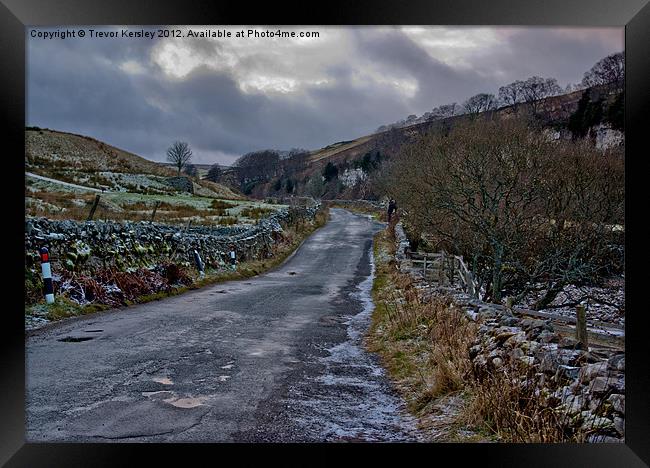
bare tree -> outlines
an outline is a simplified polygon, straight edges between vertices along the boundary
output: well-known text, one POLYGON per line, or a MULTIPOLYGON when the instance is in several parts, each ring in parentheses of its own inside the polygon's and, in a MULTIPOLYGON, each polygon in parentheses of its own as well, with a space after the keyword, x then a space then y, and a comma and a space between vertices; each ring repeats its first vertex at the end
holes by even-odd
POLYGON ((542 99, 562 93, 562 88, 557 84, 557 80, 554 78, 544 78, 537 76, 533 76, 523 82, 522 87, 523 100, 529 105, 533 115, 537 115, 542 99))
POLYGON ((262 150, 248 153, 240 157, 234 164, 240 184, 247 184, 253 182, 260 182, 267 181, 276 176, 280 166, 280 158, 277 150, 262 150))
POLYGON ((523 90, 524 82, 520 80, 517 80, 507 85, 503 86, 499 88, 499 101, 501 105, 508 106, 513 106, 514 110, 517 111, 517 104, 523 102, 524 98, 523 90))
POLYGON ((192 153, 191 149, 189 147, 188 143, 180 141, 176 141, 168 148, 167 153, 167 160, 173 163, 176 168, 177 166, 178 174, 180 177, 181 171, 186 164, 188 164, 191 159, 192 153))
POLYGON ((223 170, 222 169, 218 164, 213 164, 210 168, 205 178, 206 179, 213 182, 217 183, 220 179, 223 174, 223 170))
POLYGON ((281 161, 281 166, 283 175, 293 174, 302 170, 306 168, 308 159, 310 153, 308 150, 299 148, 294 148, 289 151, 287 156, 281 161))
POLYGON ((403 221, 411 238, 418 239, 423 232, 432 235, 435 249, 443 248, 466 256, 484 291, 484 299, 499 302, 504 290, 511 294, 522 294, 541 284, 545 292, 538 302, 538 308, 548 304, 565 285, 592 281, 620 267, 621 262, 613 252, 618 234, 612 226, 623 225, 624 185, 622 152, 601 152, 585 141, 550 141, 541 133, 528 128, 525 121, 512 119, 503 121, 473 121, 457 125, 447 136, 433 133, 402 149, 400 155, 391 162, 382 185, 388 195, 396 199, 404 214, 403 221))
POLYGON ((582 82, 587 87, 608 84, 613 84, 621 89, 624 83, 625 71, 624 53, 620 52, 609 55, 598 61, 589 71, 585 72, 582 82))
POLYGON ((314 198, 318 199, 322 197, 324 193, 325 189, 325 185, 323 177, 318 173, 314 173, 306 182, 305 190, 306 194, 314 198))
POLYGON ((455 103, 445 104, 437 107, 432 110, 429 114, 427 120, 436 120, 450 117, 454 116, 458 114, 460 110, 458 105, 454 102, 455 103))
POLYGON ((492 94, 485 93, 481 93, 471 97, 464 102, 463 106, 467 113, 475 115, 496 108, 496 103, 495 96, 492 94))

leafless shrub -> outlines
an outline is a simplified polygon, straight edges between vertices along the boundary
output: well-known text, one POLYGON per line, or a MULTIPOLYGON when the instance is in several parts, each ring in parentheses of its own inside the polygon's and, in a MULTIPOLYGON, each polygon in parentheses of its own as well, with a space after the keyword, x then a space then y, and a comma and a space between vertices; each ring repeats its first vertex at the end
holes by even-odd
POLYGON ((404 148, 385 171, 383 185, 399 205, 407 232, 416 242, 422 233, 430 234, 438 248, 463 255, 469 262, 485 292, 483 299, 500 302, 503 291, 515 295, 525 292, 528 284, 546 283, 550 292, 540 305, 549 302, 564 285, 579 282, 589 282, 621 269, 623 261, 611 245, 622 244, 622 234, 614 228, 624 225, 623 213, 624 201, 623 155, 618 151, 601 152, 583 141, 550 141, 545 135, 530 128, 522 121, 487 121, 479 119, 459 125, 449 133, 433 133, 404 148))

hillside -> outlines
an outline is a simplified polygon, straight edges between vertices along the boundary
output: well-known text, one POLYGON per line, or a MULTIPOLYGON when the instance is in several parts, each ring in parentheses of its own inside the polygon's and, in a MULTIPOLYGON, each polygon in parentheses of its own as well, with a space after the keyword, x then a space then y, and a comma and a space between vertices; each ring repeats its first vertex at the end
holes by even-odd
MULTIPOLYGON (((374 182, 382 161, 395 157, 403 146, 432 131, 445 131, 461 122, 477 117, 473 115, 464 114, 442 119, 425 121, 363 136, 353 140, 338 142, 309 153, 298 167, 285 167, 281 165, 271 173, 261 176, 253 182, 246 181, 247 193, 254 197, 284 197, 288 195, 306 195, 318 198, 373 198, 379 194, 374 182), (322 177, 328 165, 333 176, 327 180, 322 177)), ((536 112, 533 120, 546 129, 552 139, 573 139, 575 132, 585 132, 577 136, 590 138, 598 148, 622 144, 624 134, 609 122, 612 108, 621 102, 619 92, 602 86, 546 98, 535 102, 536 112)), ((478 114, 482 118, 495 119, 532 118, 531 111, 527 104, 517 104, 478 114)), ((243 187, 237 175, 237 169, 233 167, 224 171, 222 182, 236 188, 243 187)))
MULTIPOLYGON (((25 163, 27 172, 69 183, 110 191, 143 193, 150 194, 163 194, 177 191, 174 187, 169 185, 167 179, 175 176, 177 171, 90 137, 34 127, 28 127, 25 133, 25 163)), ((242 199, 241 195, 237 194, 224 185, 198 180, 193 181, 194 193, 208 197, 235 199, 242 199)))

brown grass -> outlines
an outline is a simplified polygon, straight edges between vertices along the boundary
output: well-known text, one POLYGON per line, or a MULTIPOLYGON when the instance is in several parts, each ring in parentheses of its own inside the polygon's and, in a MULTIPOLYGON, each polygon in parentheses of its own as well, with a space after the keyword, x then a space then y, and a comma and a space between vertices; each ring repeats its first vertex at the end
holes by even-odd
MULTIPOLYGON (((46 216, 50 219, 57 220, 69 219, 83 221, 87 219, 96 194, 81 194, 70 192, 57 192, 37 191, 35 192, 26 192, 26 197, 37 199, 63 209, 62 211, 55 211, 49 208, 39 209, 35 206, 26 207, 26 216, 46 216), (75 200, 84 202, 84 205, 76 204, 75 200)), ((158 206, 154 221, 171 223, 180 222, 192 217, 204 218, 205 222, 209 224, 230 225, 237 224, 240 220, 235 216, 229 216, 224 206, 230 207, 234 206, 219 200, 214 200, 209 209, 200 209, 188 204, 173 204, 162 201, 158 206), (209 219, 215 216, 222 216, 218 219, 209 219)), ((127 202, 121 205, 122 211, 118 211, 110 204, 101 199, 94 216, 94 220, 129 221, 149 221, 155 205, 154 201, 145 202, 141 201, 127 202)))
MULTIPOLYGON (((479 438, 508 442, 546 443, 553 442, 584 442, 595 430, 581 428, 579 420, 570 417, 558 399, 551 396, 554 390, 570 383, 564 379, 545 376, 536 369, 518 360, 505 359, 499 370, 474 369, 468 349, 476 343, 479 324, 468 319, 463 311, 449 297, 435 296, 425 303, 411 276, 397 270, 394 258, 394 232, 389 229, 375 236, 376 275, 373 290, 375 309, 367 343, 369 349, 380 354, 382 361, 413 414, 420 418, 421 427, 441 410, 435 405, 449 396, 461 395, 464 403, 445 425, 451 427, 446 437, 437 440, 474 441, 476 437, 457 436, 459 428, 478 434, 479 438)), ((595 409, 596 414, 605 414, 607 407, 595 409)))
POLYGON ((391 257, 394 252, 394 241, 389 230, 378 234, 375 239, 376 265, 376 276, 373 288, 373 298, 376 306, 367 343, 369 350, 378 352, 413 414, 423 417, 433 410, 430 405, 438 398, 463 391, 472 368, 467 351, 476 335, 476 324, 464 319, 463 312, 452 304, 447 298, 439 297, 429 302, 422 301, 410 276, 400 273, 391 257), (384 261, 386 253, 392 260, 384 261))
POLYGON ((211 201, 211 208, 217 210, 225 210, 229 208, 233 208, 234 206, 233 204, 217 199, 215 199, 211 201))
POLYGON ((255 207, 253 208, 245 208, 241 210, 240 214, 241 216, 257 220, 273 212, 274 210, 270 208, 255 207))
POLYGON ((465 412, 466 421, 486 427, 500 440, 509 442, 529 443, 575 442, 570 430, 563 422, 565 416, 540 390, 540 375, 533 368, 517 362, 508 361, 498 372, 491 372, 472 381, 472 399, 465 412))

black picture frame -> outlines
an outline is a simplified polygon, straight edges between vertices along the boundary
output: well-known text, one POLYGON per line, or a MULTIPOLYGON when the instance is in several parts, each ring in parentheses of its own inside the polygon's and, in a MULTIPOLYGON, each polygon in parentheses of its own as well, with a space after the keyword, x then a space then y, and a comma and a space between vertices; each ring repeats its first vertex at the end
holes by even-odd
POLYGON ((131 464, 133 455, 168 460, 173 453, 206 455, 210 463, 226 462, 225 450, 236 456, 236 465, 252 464, 252 457, 264 453, 264 463, 276 456, 282 464, 320 464, 327 459, 308 454, 305 449, 323 448, 314 444, 283 446, 257 445, 253 451, 243 445, 203 444, 25 444, 25 361, 23 303, 19 292, 25 287, 19 273, 24 267, 24 207, 20 201, 23 195, 25 108, 25 27, 38 25, 165 24, 422 25, 625 26, 626 84, 625 107, 626 145, 626 361, 628 375, 626 393, 626 444, 565 444, 543 445, 488 444, 356 445, 336 444, 327 446, 327 455, 346 456, 357 451, 362 457, 384 458, 387 450, 397 448, 402 461, 416 463, 421 456, 429 463, 442 463, 442 456, 464 464, 470 458, 476 463, 499 466, 636 467, 650 464, 650 414, 647 395, 650 391, 648 367, 648 329, 645 323, 644 273, 648 264, 643 241, 648 239, 644 226, 644 210, 648 197, 644 182, 648 174, 649 153, 645 141, 650 111, 650 7, 647 0, 561 0, 493 1, 451 0, 397 2, 379 1, 300 3, 279 5, 274 2, 247 5, 242 2, 184 1, 139 1, 63 0, 55 2, 44 0, 0 0, 0 53, 3 72, 0 76, 0 108, 4 117, 2 176, 5 250, 3 255, 8 278, 2 283, 5 292, 0 314, 4 338, 1 342, 0 462, 9 466, 101 466, 131 464))

